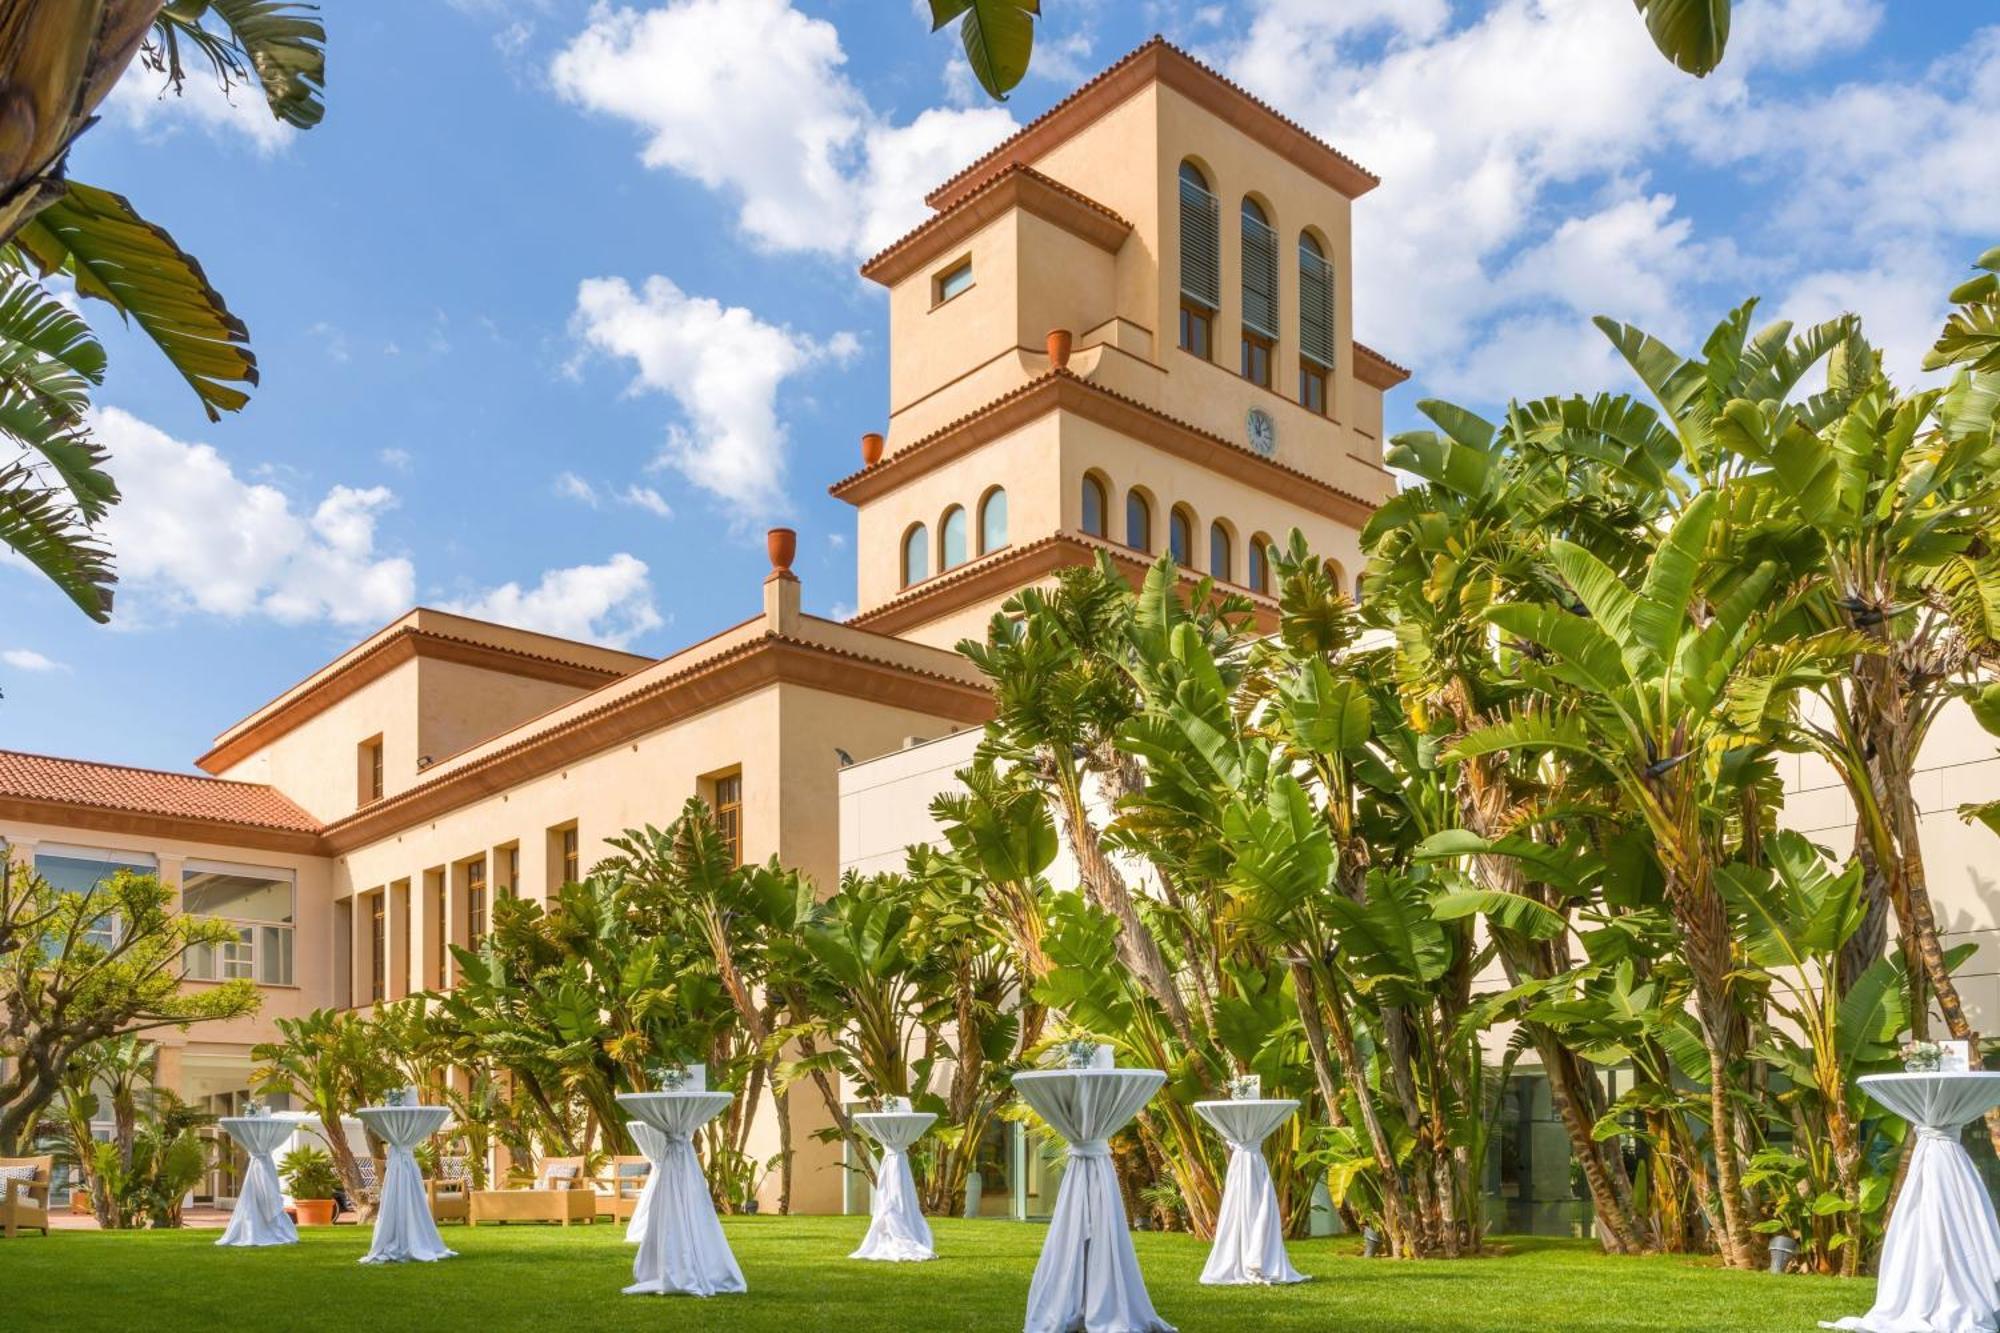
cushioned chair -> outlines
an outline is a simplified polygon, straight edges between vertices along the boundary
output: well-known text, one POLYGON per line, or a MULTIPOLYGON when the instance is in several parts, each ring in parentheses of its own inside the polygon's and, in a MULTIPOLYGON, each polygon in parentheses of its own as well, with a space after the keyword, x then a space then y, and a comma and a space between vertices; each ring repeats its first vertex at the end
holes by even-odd
POLYGON ((518 1221, 556 1222, 566 1227, 574 1222, 594 1223, 598 1196, 584 1172, 582 1157, 544 1159, 534 1187, 470 1192, 469 1225, 518 1221))
POLYGON ((53 1156, 28 1158, 0 1158, 0 1235, 12 1239, 22 1229, 36 1229, 46 1236, 49 1229, 49 1196, 53 1175, 53 1156))
POLYGON ((433 1221, 470 1221, 470 1174, 465 1157, 440 1157, 436 1175, 425 1182, 433 1221))
POLYGON ((652 1169, 649 1159, 642 1155, 620 1155, 612 1158, 605 1175, 598 1180, 598 1214, 620 1220, 629 1220, 634 1214, 641 1193, 652 1169))

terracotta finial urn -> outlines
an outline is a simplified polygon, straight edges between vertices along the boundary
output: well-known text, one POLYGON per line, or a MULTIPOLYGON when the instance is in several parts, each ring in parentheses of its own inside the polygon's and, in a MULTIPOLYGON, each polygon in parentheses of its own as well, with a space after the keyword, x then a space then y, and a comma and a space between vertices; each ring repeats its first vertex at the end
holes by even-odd
POLYGON ((774 574, 790 574, 797 547, 797 536, 794 529, 782 527, 767 530, 767 550, 774 574))
POLYGON ((1047 353, 1051 370, 1060 371, 1067 369, 1072 349, 1073 335, 1069 329, 1056 329, 1049 332, 1046 339, 1047 353))
POLYGON ((885 444, 884 436, 877 432, 868 432, 861 436, 861 451, 864 467, 872 467, 882 458, 885 444))

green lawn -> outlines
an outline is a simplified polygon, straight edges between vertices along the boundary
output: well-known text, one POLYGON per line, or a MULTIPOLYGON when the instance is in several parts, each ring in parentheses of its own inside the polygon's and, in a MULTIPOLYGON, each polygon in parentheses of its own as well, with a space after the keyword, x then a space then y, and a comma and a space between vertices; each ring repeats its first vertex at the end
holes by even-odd
MULTIPOLYGON (((70 1232, 0 1241, 0 1327, 82 1330, 166 1327, 366 1333, 400 1330, 621 1328, 863 1333, 1018 1329, 1043 1227, 999 1222, 933 1221, 942 1260, 922 1265, 868 1264, 845 1259, 865 1230, 865 1218, 752 1218, 725 1222, 750 1293, 711 1299, 621 1297, 633 1257, 618 1227, 444 1227, 460 1258, 433 1265, 359 1267, 368 1232, 352 1227, 310 1229, 300 1247, 219 1250, 214 1231, 116 1233, 70 1232)), ((1291 1288, 1207 1289, 1197 1284, 1205 1246, 1187 1237, 1141 1234, 1136 1240, 1149 1287, 1162 1316, 1183 1330, 1590 1330, 1810 1330, 1817 1321, 1867 1309, 1874 1282, 1739 1274, 1689 1258, 1611 1259, 1580 1242, 1508 1237, 1495 1257, 1453 1263, 1362 1261, 1350 1239, 1294 1242, 1293 1262, 1315 1280, 1291 1288)))

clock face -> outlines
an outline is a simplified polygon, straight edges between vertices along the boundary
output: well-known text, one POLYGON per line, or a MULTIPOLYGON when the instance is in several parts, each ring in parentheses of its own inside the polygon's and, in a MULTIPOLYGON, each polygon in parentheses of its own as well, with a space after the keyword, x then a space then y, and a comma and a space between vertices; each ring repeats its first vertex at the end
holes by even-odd
POLYGON ((1277 443, 1275 420, 1262 408, 1254 408, 1249 411, 1247 423, 1250 444, 1259 453, 1268 457, 1274 455, 1277 443))

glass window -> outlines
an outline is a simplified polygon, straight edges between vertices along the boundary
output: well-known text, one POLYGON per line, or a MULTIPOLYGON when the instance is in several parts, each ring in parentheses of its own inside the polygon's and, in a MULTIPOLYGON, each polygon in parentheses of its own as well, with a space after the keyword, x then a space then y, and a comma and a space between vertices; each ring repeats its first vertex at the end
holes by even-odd
POLYGON ((1216 579, 1226 581, 1232 579, 1233 565, 1231 543, 1228 530, 1218 521, 1211 526, 1209 571, 1216 579))
POLYGON ((1128 492, 1126 511, 1126 544, 1135 550, 1151 552, 1150 506, 1143 494, 1135 489, 1128 492))
POLYGON ((1007 529, 1008 525, 1007 498, 1005 489, 995 488, 982 501, 980 512, 980 554, 985 554, 1008 545, 1007 529))
POLYGON ((1246 586, 1259 593, 1268 593, 1267 553, 1264 538, 1258 537, 1251 540, 1248 549, 1248 576, 1246 580, 1246 586))
POLYGON ((903 585, 907 587, 922 581, 929 576, 928 536, 926 526, 920 523, 909 529, 903 541, 902 560, 903 585))
MULTIPOLYGON (((39 852, 34 859, 35 873, 54 889, 88 896, 120 870, 141 874, 154 874, 157 870, 156 860, 143 854, 75 852, 39 852)), ((86 941, 106 949, 116 945, 122 935, 118 917, 108 915, 93 922, 86 941)))
POLYGON ((478 950, 487 931, 488 923, 486 864, 483 858, 466 864, 467 902, 467 941, 469 949, 478 950))
POLYGON ((288 871, 196 862, 184 865, 182 883, 182 911, 238 925, 238 938, 215 947, 190 950, 187 961, 189 977, 205 980, 251 979, 262 985, 288 986, 292 984, 296 898, 294 876, 288 871))
POLYGON ((511 898, 518 893, 519 885, 520 850, 517 844, 504 849, 503 860, 505 879, 498 887, 503 895, 511 898))
POLYGON ((1095 477, 1085 476, 1082 485, 1082 529, 1087 534, 1101 538, 1108 535, 1108 501, 1104 485, 1095 477))
POLYGON ((1319 243, 1309 234, 1302 232, 1299 239, 1300 299, 1299 327, 1302 368, 1301 403, 1316 411, 1324 413, 1324 390, 1326 373, 1334 363, 1333 340, 1333 316, 1334 282, 1333 271, 1319 243), (1308 401, 1303 375, 1307 366, 1318 369, 1320 402, 1317 407, 1308 401))
POLYGON ((1170 513, 1169 550, 1175 563, 1185 568, 1192 568, 1192 519, 1185 510, 1177 508, 1170 513))
POLYGON ((563 878, 565 883, 577 882, 580 878, 580 847, 579 830, 573 826, 561 831, 561 861, 563 878))
POLYGON ((1327 371, 1308 357, 1300 358, 1298 402, 1309 411, 1322 415, 1327 413, 1327 371))
POLYGON ((715 781, 715 814, 717 826, 729 850, 733 864, 742 864, 741 814, 742 798, 742 780, 740 772, 719 778, 715 781))
POLYGON ((965 562, 968 554, 968 520, 966 512, 961 506, 954 506, 947 510, 941 523, 940 558, 940 571, 950 569, 965 562))
MULTIPOLYGON (((1219 308, 1219 206, 1202 171, 1191 162, 1182 162, 1179 169, 1180 283, 1183 312, 1181 347, 1204 357, 1208 355, 1205 344, 1198 348, 1189 341, 1190 324, 1184 313, 1189 309, 1210 314, 1219 308)), ((1198 322, 1205 338, 1207 324, 1205 318, 1198 322)))
POLYGON ((371 963, 371 999, 380 1003, 386 996, 386 965, 387 943, 385 891, 376 891, 370 899, 371 963))
POLYGON ((1212 359, 1212 313, 1203 308, 1184 302, 1180 309, 1179 344, 1181 348, 1205 360, 1212 359))
POLYGON ((1244 378, 1262 387, 1270 388, 1272 384, 1271 376, 1272 344, 1270 340, 1249 330, 1246 324, 1241 336, 1240 373, 1244 378))
POLYGON ((934 304, 940 304, 962 293, 973 285, 973 271, 971 258, 967 258, 948 269, 935 279, 934 304))

